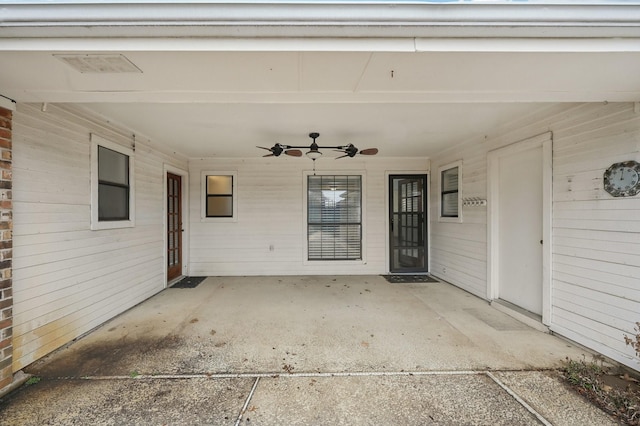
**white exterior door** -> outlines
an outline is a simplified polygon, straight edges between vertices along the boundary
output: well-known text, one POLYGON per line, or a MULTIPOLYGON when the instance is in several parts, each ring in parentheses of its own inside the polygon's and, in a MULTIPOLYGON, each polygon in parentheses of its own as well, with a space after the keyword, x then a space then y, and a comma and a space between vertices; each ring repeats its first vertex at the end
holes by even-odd
POLYGON ((549 313, 550 263, 550 225, 551 137, 550 133, 514 144, 489 153, 489 252, 490 256, 489 269, 489 298, 494 299, 501 299, 542 317, 544 324, 548 322, 549 313))
POLYGON ((538 315, 542 314, 542 206, 542 146, 503 157, 499 161, 500 180, 499 185, 499 248, 500 264, 498 273, 500 278, 499 297, 538 315))

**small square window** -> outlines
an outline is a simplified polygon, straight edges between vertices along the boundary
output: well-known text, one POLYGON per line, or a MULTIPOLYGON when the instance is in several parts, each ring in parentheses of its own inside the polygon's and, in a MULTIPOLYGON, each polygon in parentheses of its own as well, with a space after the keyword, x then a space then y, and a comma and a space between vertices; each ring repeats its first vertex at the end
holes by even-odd
POLYGON ((461 177, 461 171, 462 165, 460 161, 440 168, 440 201, 439 220, 444 221, 454 221, 461 222, 461 193, 460 189, 461 177))
POLYGON ((203 172, 203 206, 202 219, 222 219, 224 218, 233 220, 236 216, 237 204, 235 193, 236 191, 237 177, 235 172, 203 172))
POLYGON ((91 230, 127 227, 134 227, 134 206, 133 167, 134 161, 132 149, 116 144, 93 134, 91 134, 91 230))

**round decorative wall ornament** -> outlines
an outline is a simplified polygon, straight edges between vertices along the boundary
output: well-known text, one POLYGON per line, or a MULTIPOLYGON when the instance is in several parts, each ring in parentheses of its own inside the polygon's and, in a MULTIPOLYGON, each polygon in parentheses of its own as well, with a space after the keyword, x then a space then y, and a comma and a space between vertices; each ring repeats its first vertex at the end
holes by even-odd
POLYGON ((632 160, 612 164, 605 172, 603 176, 604 188, 608 193, 615 197, 623 197, 634 196, 640 193, 640 163, 632 160))

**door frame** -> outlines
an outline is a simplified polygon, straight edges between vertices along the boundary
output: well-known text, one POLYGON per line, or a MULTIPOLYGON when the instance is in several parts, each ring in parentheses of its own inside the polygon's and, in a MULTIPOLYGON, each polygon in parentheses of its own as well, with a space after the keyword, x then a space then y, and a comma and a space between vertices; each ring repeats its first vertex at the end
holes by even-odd
POLYGON ((187 171, 164 163, 163 170, 163 238, 162 238, 164 250, 163 251, 163 279, 165 289, 168 285, 168 273, 167 269, 168 259, 168 226, 167 222, 168 208, 166 200, 168 196, 167 183, 167 174, 170 173, 181 177, 182 213, 183 230, 182 241, 182 276, 189 276, 189 217, 188 202, 189 198, 188 187, 189 189, 188 180, 189 175, 187 171))
POLYGON ((489 152, 487 156, 488 163, 487 167, 487 203, 488 207, 487 212, 487 298, 491 301, 499 299, 500 285, 499 268, 500 264, 499 251, 499 225, 500 221, 499 212, 499 160, 504 157, 524 151, 540 147, 542 148, 542 165, 543 169, 542 178, 542 237, 543 241, 542 250, 542 323, 548 326, 551 322, 551 293, 552 273, 551 269, 552 217, 552 154, 553 136, 551 131, 516 142, 489 152))
POLYGON ((427 254, 426 265, 427 271, 431 271, 431 234, 430 230, 431 226, 431 173, 429 169, 423 169, 419 170, 407 170, 395 171, 393 170, 385 171, 385 181, 384 185, 386 214, 385 215, 385 248, 386 252, 385 259, 385 273, 391 274, 391 255, 390 224, 390 215, 389 213, 391 208, 390 189, 389 185, 390 181, 390 176, 405 175, 426 175, 425 200, 427 208, 425 214, 425 218, 427 226, 427 239, 426 243, 427 249, 427 254))

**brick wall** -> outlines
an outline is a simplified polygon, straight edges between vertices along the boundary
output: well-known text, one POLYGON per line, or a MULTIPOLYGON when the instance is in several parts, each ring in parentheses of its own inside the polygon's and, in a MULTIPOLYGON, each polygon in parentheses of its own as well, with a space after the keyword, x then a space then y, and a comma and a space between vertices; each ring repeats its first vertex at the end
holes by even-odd
POLYGON ((12 383, 13 372, 12 367, 12 316, 13 306, 12 283, 12 183, 12 111, 0 107, 0 391, 12 383))

